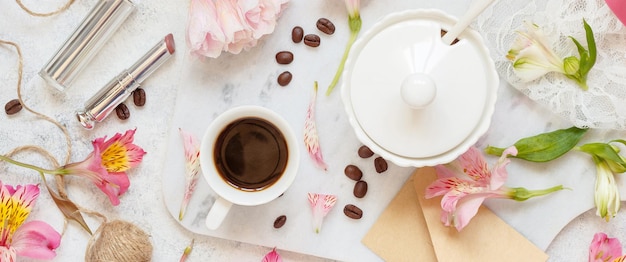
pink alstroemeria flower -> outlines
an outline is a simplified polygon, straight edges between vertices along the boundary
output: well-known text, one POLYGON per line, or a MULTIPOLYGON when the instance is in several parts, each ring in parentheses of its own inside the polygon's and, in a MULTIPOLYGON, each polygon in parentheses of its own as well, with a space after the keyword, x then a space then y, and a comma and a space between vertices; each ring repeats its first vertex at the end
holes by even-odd
POLYGON ((273 250, 264 256, 262 262, 282 262, 282 259, 280 255, 276 252, 276 248, 273 248, 273 250))
POLYGON ((610 238, 604 233, 600 232, 595 234, 589 248, 589 262, 602 262, 611 261, 614 259, 619 259, 622 254, 622 249, 620 241, 616 238, 610 238))
POLYGON ((115 134, 112 138, 106 140, 106 136, 95 140, 92 142, 94 150, 86 159, 81 162, 68 164, 62 168, 65 174, 72 174, 86 177, 91 179, 97 187, 107 195, 114 206, 120 204, 119 197, 126 192, 130 184, 126 171, 131 168, 135 167, 142 161, 143 157, 146 153, 142 148, 133 143, 135 130, 128 130, 123 135, 119 133, 115 134))
POLYGON ((183 219, 186 209, 193 193, 197 185, 198 175, 200 168, 200 163, 199 159, 200 153, 200 143, 196 137, 192 134, 181 129, 178 129, 183 139, 184 152, 185 158, 185 180, 186 178, 184 195, 179 214, 179 221, 183 219))
POLYGON ((427 187, 425 195, 427 199, 442 195, 441 205, 442 209, 441 220, 447 226, 455 226, 458 231, 462 230, 476 214, 483 201, 489 198, 507 198, 522 201, 532 197, 543 195, 563 189, 562 185, 543 190, 528 190, 524 188, 509 188, 504 185, 508 175, 506 167, 510 161, 506 156, 517 154, 517 148, 511 147, 506 149, 492 170, 489 170, 484 158, 480 151, 472 146, 467 152, 448 165, 439 165, 435 167, 438 179, 427 187))
POLYGON ((106 141, 106 136, 95 140, 92 143, 94 150, 86 159, 80 162, 72 163, 55 170, 49 170, 28 164, 16 161, 5 156, 0 155, 0 160, 37 171, 41 173, 60 175, 74 175, 86 177, 92 180, 96 186, 102 190, 109 198, 113 205, 118 205, 120 201, 118 197, 126 192, 130 184, 126 171, 131 168, 139 165, 146 153, 142 148, 133 143, 135 130, 128 130, 123 135, 118 133, 106 141))
POLYGON ((0 182, 0 215, 2 220, 0 223, 0 261, 16 261, 18 256, 39 259, 50 260, 56 256, 55 250, 60 244, 61 235, 49 225, 44 222, 35 220, 24 223, 30 212, 40 191, 37 185, 19 185, 15 187, 0 182))
POLYGON ((320 232, 323 220, 323 219, 330 211, 335 204, 336 204, 337 198, 335 195, 320 194, 314 193, 308 193, 308 199, 312 209, 313 217, 313 223, 316 233, 320 232))
POLYGON ((190 6, 187 27, 186 41, 192 54, 203 57, 217 58, 223 51, 237 54, 254 46, 262 36, 272 33, 276 25, 276 21, 289 0, 192 0, 190 6))
POLYGON ((316 126, 315 117, 315 109, 318 86, 316 81, 314 84, 314 92, 311 98, 308 109, 306 115, 305 121, 304 136, 304 140, 305 146, 309 155, 313 160, 316 166, 323 170, 327 170, 327 166, 324 161, 321 149, 319 144, 319 140, 316 126))

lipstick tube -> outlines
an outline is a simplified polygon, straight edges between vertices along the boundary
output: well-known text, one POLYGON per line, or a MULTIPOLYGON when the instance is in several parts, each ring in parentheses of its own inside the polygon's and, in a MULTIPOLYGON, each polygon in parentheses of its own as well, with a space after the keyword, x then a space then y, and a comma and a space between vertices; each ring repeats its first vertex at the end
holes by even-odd
POLYGON ((92 129, 95 123, 103 121, 117 106, 128 98, 134 90, 138 88, 143 81, 167 60, 171 57, 175 50, 175 46, 172 34, 168 34, 165 38, 158 43, 134 64, 129 69, 125 70, 96 93, 92 98, 87 101, 83 110, 78 111, 76 115, 78 120, 85 129, 92 129))
POLYGON ((129 0, 98 0, 96 5, 92 8, 90 12, 38 74, 51 85, 61 91, 70 86, 74 80, 86 66, 97 52, 103 47, 105 43, 122 24, 125 20, 135 9, 135 5, 129 0))

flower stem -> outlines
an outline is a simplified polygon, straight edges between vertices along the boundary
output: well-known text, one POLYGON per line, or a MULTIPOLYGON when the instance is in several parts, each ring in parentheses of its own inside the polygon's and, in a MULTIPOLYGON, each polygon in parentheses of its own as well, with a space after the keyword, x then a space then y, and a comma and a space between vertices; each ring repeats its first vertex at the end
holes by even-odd
POLYGON ((546 195, 557 191, 563 190, 565 188, 561 185, 559 185, 550 188, 539 190, 529 190, 525 188, 521 187, 515 188, 511 188, 509 192, 509 196, 514 200, 519 201, 524 201, 530 198, 540 196, 546 195))
POLYGON ((351 31, 349 39, 341 61, 334 77, 332 81, 327 90, 326 95, 329 96, 331 92, 332 92, 343 72, 344 67, 349 53, 353 44, 356 40, 358 33, 358 31, 351 31))
POLYGON ((51 170, 45 169, 32 165, 20 162, 12 159, 3 155, 0 155, 0 160, 8 162, 15 165, 34 170, 41 173, 54 174, 63 174, 65 173, 60 170, 51 170))

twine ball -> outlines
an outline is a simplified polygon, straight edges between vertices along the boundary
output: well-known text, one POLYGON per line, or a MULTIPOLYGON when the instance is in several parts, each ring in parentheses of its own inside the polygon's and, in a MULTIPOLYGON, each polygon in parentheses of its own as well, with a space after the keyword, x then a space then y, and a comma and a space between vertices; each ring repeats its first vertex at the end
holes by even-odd
POLYGON ((143 230, 129 222, 116 220, 103 223, 100 227, 94 234, 88 243, 85 258, 85 262, 112 262, 117 261, 122 262, 131 261, 136 262, 151 261, 152 247, 149 237, 143 230))

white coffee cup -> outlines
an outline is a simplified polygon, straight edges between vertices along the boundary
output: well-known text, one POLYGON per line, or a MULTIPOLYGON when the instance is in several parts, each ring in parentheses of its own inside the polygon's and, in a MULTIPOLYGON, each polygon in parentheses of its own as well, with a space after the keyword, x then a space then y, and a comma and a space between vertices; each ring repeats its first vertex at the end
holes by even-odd
POLYGON ((275 199, 285 192, 295 179, 297 173, 299 162, 299 157, 298 144, 295 136, 289 124, 279 115, 275 112, 263 107, 262 106, 241 106, 230 109, 218 116, 209 126, 202 139, 200 151, 200 163, 203 174, 211 189, 218 195, 206 218, 206 225, 210 230, 214 230, 218 228, 228 213, 233 204, 247 206, 254 206, 267 203, 275 199), (282 134, 285 140, 287 149, 287 161, 284 170, 278 179, 270 185, 257 190, 243 190, 228 182, 220 172, 215 160, 215 148, 216 142, 221 133, 231 124, 245 118, 257 118, 263 120, 272 124, 278 132, 282 134))

